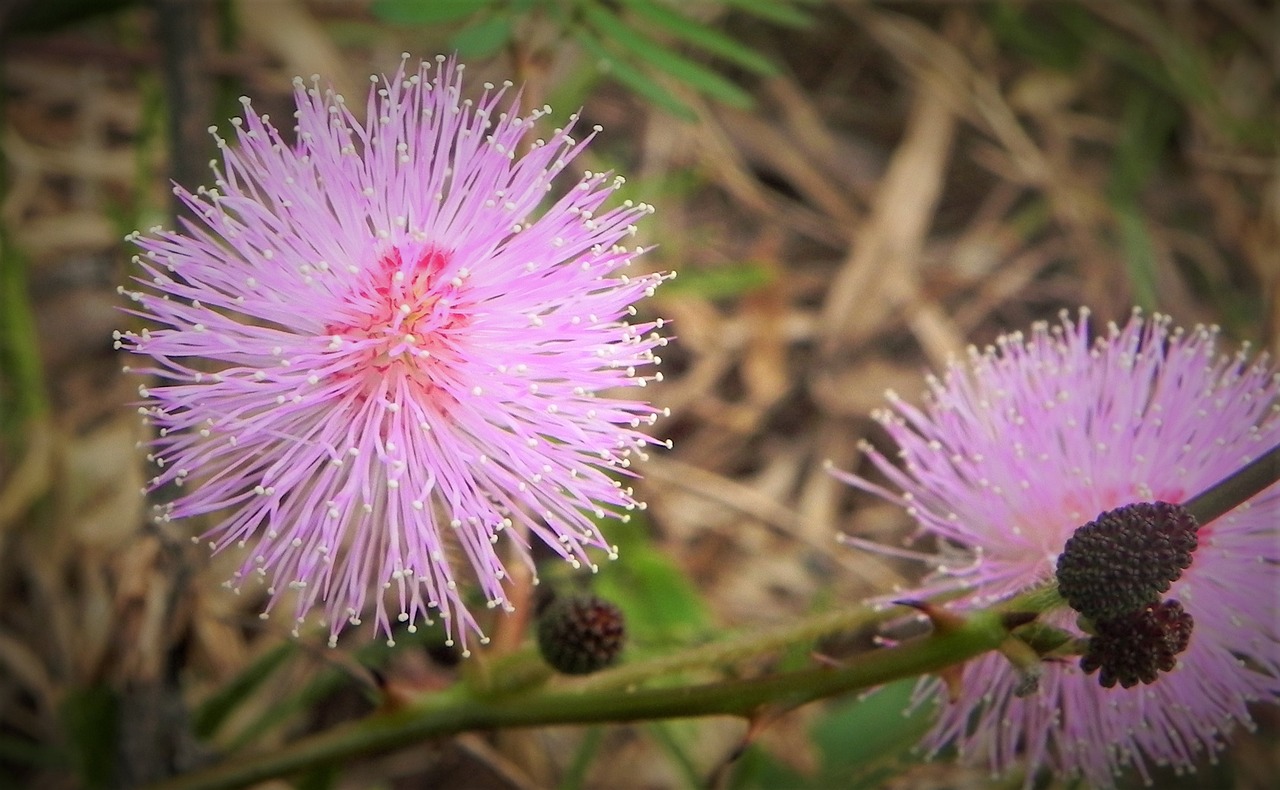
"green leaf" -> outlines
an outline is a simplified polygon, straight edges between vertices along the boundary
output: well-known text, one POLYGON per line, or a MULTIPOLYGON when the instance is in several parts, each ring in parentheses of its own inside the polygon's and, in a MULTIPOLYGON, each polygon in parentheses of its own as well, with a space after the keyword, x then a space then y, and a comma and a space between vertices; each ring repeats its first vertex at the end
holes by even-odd
POLYGON ((926 703, 907 714, 917 679, 906 679, 885 686, 864 697, 851 699, 834 704, 812 725, 811 738, 822 757, 822 774, 827 783, 848 788, 879 787, 911 747, 916 744, 932 722, 934 708, 926 703))
POLYGON ((484 58, 495 54, 510 40, 512 31, 512 19, 505 15, 500 15, 461 30, 450 39, 451 44, 461 56, 468 58, 484 58))
POLYGON ((732 776, 729 781, 728 790, 829 790, 826 784, 818 785, 815 781, 804 776, 774 757, 769 751, 757 744, 751 744, 734 763, 732 776))
POLYGON ((691 581, 668 557, 650 542, 645 525, 636 517, 629 523, 615 522, 604 526, 605 535, 617 545, 620 560, 602 566, 593 583, 594 592, 616 604, 623 612, 630 637, 639 646, 684 642, 705 633, 709 626, 709 615, 702 600, 691 581))
POLYGON ((708 299, 720 299, 733 298, 772 285, 776 277, 772 270, 762 263, 747 261, 737 264, 712 268, 682 268, 679 277, 663 286, 662 293, 667 296, 681 294, 695 295, 708 299))
POLYGON ((697 115, 686 105, 678 100, 657 83, 606 50, 586 31, 578 31, 574 37, 586 50, 600 61, 600 69, 628 88, 680 119, 691 122, 697 120, 697 115))
POLYGON ((119 701, 114 691, 104 684, 88 688, 73 690, 62 703, 60 711, 64 731, 69 741, 78 777, 83 788, 105 788, 113 786, 117 743, 119 732, 119 701))
POLYGON ((777 67, 768 59, 730 37, 714 29, 701 24, 651 0, 623 0, 636 16, 663 28, 692 45, 762 75, 773 75, 778 73, 777 67))
POLYGON ((432 24, 452 21, 464 18, 491 4, 493 0, 374 0, 369 9, 371 14, 381 21, 393 24, 410 25, 432 24))
POLYGON ((808 14, 794 7, 787 2, 776 0, 725 0, 726 5, 739 9, 745 12, 782 26, 796 28, 806 28, 813 24, 813 18, 808 14))
POLYGON ((205 738, 212 736, 232 712, 294 653, 294 643, 283 642, 259 657, 225 687, 214 694, 197 708, 193 717, 193 729, 198 736, 205 738))
POLYGON ((749 108, 754 104, 750 94, 723 76, 689 59, 663 47, 629 26, 601 7, 586 5, 582 9, 585 20, 601 34, 602 38, 628 51, 633 55, 657 69, 666 72, 707 95, 739 108, 749 108))

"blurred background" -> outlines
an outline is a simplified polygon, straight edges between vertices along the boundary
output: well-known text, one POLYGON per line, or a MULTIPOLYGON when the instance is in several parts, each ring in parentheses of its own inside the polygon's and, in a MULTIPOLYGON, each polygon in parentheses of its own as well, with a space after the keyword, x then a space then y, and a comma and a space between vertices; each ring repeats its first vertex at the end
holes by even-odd
MULTIPOLYGON (((192 188, 210 181, 211 124, 227 130, 244 94, 259 112, 288 118, 292 76, 319 73, 348 97, 363 97, 368 75, 394 71, 401 54, 461 53, 474 94, 484 80, 525 83, 526 107, 545 102, 605 129, 577 166, 626 174, 625 195, 658 206, 641 229, 645 267, 680 272, 644 309, 673 320, 676 339, 663 356, 665 380, 647 393, 673 413, 655 429, 676 443, 643 466, 647 521, 606 528, 624 556, 591 582, 627 612, 633 657, 733 630, 778 623, 911 582, 923 568, 837 546, 840 531, 897 545, 912 526, 900 510, 855 494, 824 473, 823 460, 858 469, 857 442, 885 440, 868 415, 889 388, 918 401, 926 374, 966 347, 1087 304, 1098 321, 1124 320, 1134 305, 1171 314, 1179 324, 1219 323, 1230 342, 1280 351, 1280 7, 1264 0, 1153 2, 836 2, 769 0, 13 0, 0 4, 3 81, 0 110, 0 787, 124 787, 241 751, 257 751, 371 710, 369 666, 415 689, 445 686, 459 668, 436 634, 389 649, 357 629, 328 651, 322 633, 289 638, 289 623, 256 618, 261 601, 220 588, 239 561, 189 544, 201 524, 154 526, 147 520, 135 380, 122 375, 110 332, 130 324, 115 290, 131 276, 126 232, 174 222, 170 178, 192 188)), ((295 778, 297 787, 944 788, 1022 786, 911 753, 929 711, 905 711, 911 683, 795 711, 766 728, 735 762, 743 725, 721 720, 471 734, 295 778)), ((1224 758, 1189 777, 1158 774, 1157 786, 1271 788, 1280 770, 1275 709, 1258 709, 1259 733, 1236 733, 1224 758)), ((870 634, 852 634, 822 647, 832 657, 870 645, 870 634)))

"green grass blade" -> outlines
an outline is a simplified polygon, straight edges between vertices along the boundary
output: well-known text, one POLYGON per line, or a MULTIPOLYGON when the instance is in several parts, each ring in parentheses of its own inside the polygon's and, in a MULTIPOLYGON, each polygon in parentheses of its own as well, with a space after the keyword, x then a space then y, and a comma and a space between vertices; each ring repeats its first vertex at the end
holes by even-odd
POLYGON ((662 28, 693 46, 762 75, 771 76, 778 73, 778 69, 772 61, 727 35, 693 20, 651 0, 623 0, 637 17, 662 28))
POLYGON ((585 729, 581 744, 575 753, 570 764, 558 786, 558 790, 583 790, 589 769, 592 763, 596 759, 603 741, 604 730, 599 726, 593 726, 585 729))
POLYGON ((600 34, 601 38, 617 45, 654 68, 665 72, 705 94, 735 107, 748 108, 753 105, 753 100, 749 93, 717 73, 689 59, 663 47, 629 26, 601 7, 586 4, 582 9, 583 17, 600 34))
POLYGON ((294 644, 285 641, 259 657, 225 687, 217 692, 197 708, 193 717, 193 730, 203 739, 213 735, 228 717, 246 698, 280 667, 294 653, 294 644))
POLYGON ((681 738, 673 731, 678 725, 691 726, 689 722, 676 722, 656 721, 645 724, 645 729, 667 756, 669 761, 677 770, 685 788, 697 790, 707 785, 697 766, 686 750, 684 744, 689 742, 681 738))
POLYGON ((258 743, 274 728, 303 713, 345 685, 352 682, 348 675, 335 669, 328 669, 320 672, 298 693, 281 700, 270 708, 261 716, 228 741, 227 753, 234 753, 258 743))
POLYGON ((1118 225, 1120 244, 1135 302, 1145 310, 1152 313, 1158 306, 1156 279, 1156 256, 1153 243, 1139 208, 1135 202, 1122 198, 1112 200, 1112 206, 1118 225))
POLYGON ((628 88, 680 119, 691 122, 697 120, 697 115, 686 105, 678 100, 658 84, 635 68, 610 53, 586 31, 578 31, 575 37, 581 46, 600 61, 602 70, 628 88))
POLYGON ((1171 137, 1175 134, 1180 118, 1179 108, 1172 99, 1142 84, 1134 82, 1128 90, 1121 127, 1106 193, 1116 221, 1120 245, 1136 302, 1146 310, 1154 310, 1157 306, 1157 258, 1153 242, 1141 210, 1141 197, 1159 173, 1163 154, 1167 151, 1171 137))
POLYGON ((0 419, 6 434, 17 434, 25 421, 45 413, 47 406, 42 365, 36 340, 35 318, 28 296, 25 260, 10 243, 6 235, 0 230, 0 375, 0 419))
POLYGON ((781 26, 796 28, 806 28, 813 24, 813 19, 810 15, 796 8, 784 0, 725 0, 727 5, 781 26))
MULTIPOLYGON (((1018 55, 1039 64, 1059 71, 1070 72, 1078 67, 1086 52, 1087 32, 1081 25, 1057 24, 1056 20, 1040 20, 1029 13, 1026 8, 1006 3, 993 3, 980 8, 987 24, 1000 42, 1018 55)), ((1092 21, 1086 18, 1084 24, 1088 25, 1092 21)))

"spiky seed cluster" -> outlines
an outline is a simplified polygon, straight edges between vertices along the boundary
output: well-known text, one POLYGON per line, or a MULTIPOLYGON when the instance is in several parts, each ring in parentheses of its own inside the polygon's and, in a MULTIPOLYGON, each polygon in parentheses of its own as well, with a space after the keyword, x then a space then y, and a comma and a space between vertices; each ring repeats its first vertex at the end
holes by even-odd
POLYGON ((1188 648, 1194 624, 1193 619, 1175 599, 1151 604, 1113 619, 1097 622, 1095 626, 1097 633, 1088 639, 1088 650, 1079 663, 1086 675, 1100 670, 1099 682, 1102 687, 1113 688, 1118 682, 1125 690, 1140 683, 1149 684, 1156 682, 1160 672, 1171 672, 1177 664, 1177 657, 1188 648))
POLYGON ((1058 557, 1056 573, 1060 592, 1073 609, 1095 622, 1127 615, 1159 600, 1190 565, 1198 543, 1196 518, 1182 506, 1165 502, 1145 502, 1126 505, 1103 513, 1074 532, 1058 557))
POLYGON ((531 568, 530 535, 575 566, 596 567, 588 548, 615 554, 596 526, 599 519, 642 507, 624 481, 653 439, 644 432, 660 411, 620 393, 656 380, 661 320, 633 322, 637 303, 667 276, 623 271, 643 249, 624 245, 651 207, 629 201, 605 206, 622 179, 590 171, 552 200, 554 182, 587 142, 571 136, 577 117, 526 147, 522 142, 551 108, 520 115, 502 105, 510 85, 487 85, 479 101, 462 98, 462 67, 442 58, 407 69, 407 56, 394 76, 374 79, 361 121, 334 92, 296 78, 295 140, 289 141, 245 100, 245 117, 233 121, 237 145, 220 138, 214 188, 177 192, 198 219, 184 230, 133 234, 142 289, 125 292, 149 328, 117 334, 117 346, 152 359, 140 412, 159 430, 149 457, 159 469, 149 487, 183 486, 184 493, 159 510, 163 521, 215 513, 219 522, 203 536, 213 550, 244 548, 245 561, 228 585, 265 584, 268 612, 291 603, 296 624, 320 608, 331 638, 372 610, 379 632, 439 616, 462 647, 481 627, 468 608, 464 575, 474 577, 489 608, 507 609, 503 541, 531 568))
POLYGON ((594 595, 580 594, 555 598, 540 614, 537 624, 537 640, 541 655, 553 667, 562 673, 578 675, 592 673, 608 666, 617 659, 625 643, 625 624, 622 612, 617 606, 594 595))

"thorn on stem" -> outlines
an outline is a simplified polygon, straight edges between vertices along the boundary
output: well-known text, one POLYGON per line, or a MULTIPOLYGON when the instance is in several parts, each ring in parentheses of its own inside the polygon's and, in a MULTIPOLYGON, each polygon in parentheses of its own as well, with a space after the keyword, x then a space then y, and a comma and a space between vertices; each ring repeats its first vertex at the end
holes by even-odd
POLYGON ((722 787, 724 777, 730 766, 744 755, 746 750, 751 746, 762 731, 766 727, 783 714, 785 710, 766 705, 758 707, 747 715, 747 728, 741 739, 712 771, 706 782, 707 787, 722 787))
POLYGON ((393 682, 380 668, 366 667, 372 679, 372 684, 377 695, 379 708, 385 711, 395 711, 407 706, 414 699, 415 691, 401 682, 393 682))
POLYGON ((944 633, 958 629, 965 623, 964 618, 960 616, 942 609, 929 602, 910 599, 893 601, 893 603, 915 609, 925 615, 930 621, 936 631, 944 633))
POLYGON ((815 663, 826 668, 833 669, 838 669, 843 667, 845 663, 838 659, 816 651, 810 651, 810 657, 815 663))

